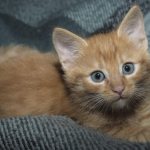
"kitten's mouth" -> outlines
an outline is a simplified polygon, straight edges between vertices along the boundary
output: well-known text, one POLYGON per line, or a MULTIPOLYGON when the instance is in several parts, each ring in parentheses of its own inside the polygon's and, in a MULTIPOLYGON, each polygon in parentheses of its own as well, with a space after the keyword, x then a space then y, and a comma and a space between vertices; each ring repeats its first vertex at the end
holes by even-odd
POLYGON ((127 98, 123 96, 121 96, 114 101, 118 101, 123 100, 123 101, 127 98))
POLYGON ((120 97, 113 101, 112 106, 114 108, 118 108, 116 109, 120 108, 118 109, 125 107, 127 103, 127 98, 126 97, 120 96, 120 97))

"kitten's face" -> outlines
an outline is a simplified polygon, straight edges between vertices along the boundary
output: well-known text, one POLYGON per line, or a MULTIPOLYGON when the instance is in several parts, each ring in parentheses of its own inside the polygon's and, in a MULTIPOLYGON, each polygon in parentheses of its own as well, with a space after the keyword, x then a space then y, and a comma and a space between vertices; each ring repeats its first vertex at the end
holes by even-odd
POLYGON ((148 69, 148 56, 147 52, 142 50, 138 49, 129 42, 124 39, 118 39, 115 33, 107 35, 99 35, 91 38, 87 40, 88 46, 83 50, 83 54, 79 57, 74 65, 70 69, 66 71, 66 78, 72 90, 72 95, 74 102, 79 104, 84 109, 91 111, 117 111, 115 112, 122 111, 133 110, 135 106, 141 102, 144 98, 146 96, 148 85, 147 86, 149 76, 148 69))
POLYGON ((88 111, 96 112, 100 111, 109 114, 115 113, 120 115, 120 111, 125 113, 133 111, 136 107, 145 97, 149 88, 148 89, 149 80, 149 57, 147 49, 148 47, 146 35, 144 30, 143 17, 140 9, 135 5, 128 13, 125 17, 117 30, 113 32, 107 34, 94 36, 86 40, 85 40, 70 32, 59 28, 55 29, 53 36, 53 42, 59 57, 66 76, 66 81, 71 91, 71 95, 74 103, 75 103, 82 108, 88 111))

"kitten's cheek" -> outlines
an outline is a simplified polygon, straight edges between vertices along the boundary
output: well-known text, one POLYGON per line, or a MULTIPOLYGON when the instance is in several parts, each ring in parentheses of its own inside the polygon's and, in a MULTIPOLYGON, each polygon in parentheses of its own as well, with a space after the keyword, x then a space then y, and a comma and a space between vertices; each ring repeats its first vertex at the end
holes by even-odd
POLYGON ((126 98, 129 97, 130 97, 134 94, 135 90, 135 86, 133 84, 128 86, 127 86, 125 90, 126 91, 124 91, 122 96, 126 98))
POLYGON ((85 80, 85 82, 83 84, 83 85, 88 92, 89 90, 90 94, 91 92, 94 93, 103 93, 101 92, 105 91, 106 86, 105 88, 105 82, 101 83, 95 83, 89 79, 85 80))

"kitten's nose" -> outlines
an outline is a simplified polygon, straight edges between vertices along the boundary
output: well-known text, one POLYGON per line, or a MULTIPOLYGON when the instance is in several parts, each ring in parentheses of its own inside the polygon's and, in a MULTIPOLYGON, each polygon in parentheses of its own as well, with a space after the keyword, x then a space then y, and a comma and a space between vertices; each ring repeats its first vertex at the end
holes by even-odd
POLYGON ((113 87, 112 91, 120 95, 121 96, 125 88, 123 85, 119 85, 114 87, 113 87))

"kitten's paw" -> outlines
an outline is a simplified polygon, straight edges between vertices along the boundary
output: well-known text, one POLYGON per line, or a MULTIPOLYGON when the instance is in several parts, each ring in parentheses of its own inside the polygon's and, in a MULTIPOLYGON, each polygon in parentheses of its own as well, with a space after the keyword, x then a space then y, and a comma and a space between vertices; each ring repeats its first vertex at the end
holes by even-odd
POLYGON ((150 140, 150 129, 146 130, 145 130, 138 133, 128 138, 130 139, 127 140, 134 142, 149 142, 150 140))

